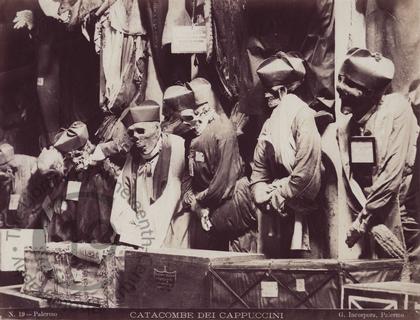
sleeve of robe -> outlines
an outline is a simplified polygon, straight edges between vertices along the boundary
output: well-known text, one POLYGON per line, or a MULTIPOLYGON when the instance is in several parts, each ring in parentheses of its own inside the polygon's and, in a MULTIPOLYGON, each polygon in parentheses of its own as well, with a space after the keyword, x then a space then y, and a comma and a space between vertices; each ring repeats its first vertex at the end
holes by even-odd
POLYGON ((321 186, 321 139, 315 123, 314 117, 311 110, 303 109, 296 115, 293 126, 294 126, 296 146, 296 157, 295 164, 290 175, 288 177, 281 180, 280 186, 277 190, 282 197, 286 199, 295 199, 303 196, 308 199, 314 199, 317 195, 321 186))
POLYGON ((273 177, 271 175, 269 171, 269 165, 267 162, 267 157, 266 153, 267 151, 267 141, 263 138, 267 129, 270 120, 267 120, 263 127, 255 149, 254 154, 252 169, 251 180, 251 189, 253 197, 256 203, 260 204, 259 197, 260 192, 265 193, 265 186, 273 181, 273 177))
POLYGON ((405 158, 409 149, 410 137, 416 124, 411 112, 408 107, 397 115, 387 117, 383 126, 392 126, 392 130, 388 139, 386 157, 383 162, 384 164, 373 184, 369 189, 369 193, 365 207, 366 213, 371 214, 376 212, 380 213, 384 211, 382 209, 393 197, 397 196, 402 180, 402 176, 405 165, 405 158))
POLYGON ((240 176, 241 168, 241 159, 239 153, 236 137, 237 136, 233 135, 222 138, 217 138, 217 146, 215 149, 215 154, 213 155, 218 162, 215 171, 214 175, 209 185, 209 187, 196 195, 197 200, 201 206, 207 208, 216 206, 231 193, 235 186, 236 182, 240 176))

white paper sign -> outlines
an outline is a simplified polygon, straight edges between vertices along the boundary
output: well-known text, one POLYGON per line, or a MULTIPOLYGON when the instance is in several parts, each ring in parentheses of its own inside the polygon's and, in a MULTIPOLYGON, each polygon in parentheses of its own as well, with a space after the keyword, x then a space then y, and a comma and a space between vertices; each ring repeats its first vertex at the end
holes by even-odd
POLYGON ((78 201, 79 199, 79 195, 81 186, 81 182, 77 181, 68 181, 66 196, 66 200, 74 201, 78 201))
POLYGON ((264 298, 274 298, 278 297, 278 283, 274 281, 262 281, 261 284, 261 296, 264 298))
POLYGON ((44 78, 42 77, 38 77, 37 80, 37 86, 43 86, 44 84, 44 78))
POLYGON ((204 154, 201 152, 196 151, 195 154, 195 160, 198 162, 204 162, 205 160, 204 154))
POLYGON ((171 46, 171 51, 173 54, 190 53, 205 53, 207 50, 207 43, 206 26, 175 26, 173 29, 173 36, 171 46))
POLYGON ((296 279, 296 291, 299 292, 304 292, 306 291, 305 286, 305 280, 303 279, 296 279))
POLYGON ((20 194, 11 194, 9 204, 9 210, 17 210, 19 203, 20 198, 20 194))
POLYGON ((83 274, 83 270, 77 269, 76 270, 75 268, 71 270, 73 277, 74 281, 78 283, 83 282, 84 278, 85 278, 83 274))
POLYGON ((351 141, 351 157, 352 163, 374 163, 374 151, 373 142, 371 141, 351 141))

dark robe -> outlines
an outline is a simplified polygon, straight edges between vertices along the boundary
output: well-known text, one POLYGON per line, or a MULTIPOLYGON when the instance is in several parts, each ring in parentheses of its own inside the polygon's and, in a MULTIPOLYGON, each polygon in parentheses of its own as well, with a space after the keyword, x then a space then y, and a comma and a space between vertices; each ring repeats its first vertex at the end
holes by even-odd
POLYGON ((189 153, 190 170, 194 169, 191 180, 192 189, 200 206, 210 210, 210 220, 215 228, 206 234, 202 229, 200 222, 195 219, 196 227, 195 231, 207 239, 208 243, 198 241, 201 236, 197 235, 197 243, 192 243, 193 248, 197 245, 205 249, 218 249, 227 250, 227 241, 245 233, 251 227, 255 227, 256 221, 247 181, 241 180, 244 174, 243 162, 240 156, 236 134, 229 120, 224 116, 216 116, 215 120, 210 123, 201 135, 192 140, 189 153))
MULTIPOLYGON (((191 54, 171 54, 171 45, 166 45, 162 46, 162 39, 168 8, 168 0, 138 0, 143 24, 149 36, 152 54, 158 80, 161 88, 164 90, 168 87, 177 83, 190 81, 191 58, 191 54)), ((186 9, 190 9, 187 0, 186 9)))
POLYGON ((262 252, 272 258, 324 258, 327 251, 326 239, 328 235, 320 232, 326 222, 322 210, 318 208, 322 175, 321 156, 321 140, 315 124, 314 113, 308 106, 295 96, 288 95, 289 103, 284 97, 281 105, 276 107, 270 119, 266 122, 262 131, 255 150, 253 168, 251 179, 252 187, 254 194, 258 193, 259 184, 271 184, 275 180, 285 181, 275 192, 280 194, 285 201, 285 211, 289 214, 284 219, 273 209, 267 210, 265 204, 261 205, 262 214, 259 221, 259 229, 262 239, 262 252), (291 249, 292 239, 294 232, 295 218, 298 214, 302 215, 303 224, 302 229, 303 238, 300 248, 291 249), (292 137, 295 145, 294 159, 289 173, 287 169, 287 158, 283 158, 280 150, 287 147, 291 142, 292 137), (285 128, 289 123, 284 114, 291 114, 293 108, 298 108, 299 100, 303 105, 296 114, 290 124, 291 137, 282 137, 290 132, 275 131, 281 127, 285 128), (278 147, 280 154, 276 154, 276 147, 278 147), (275 143, 282 143, 281 147, 275 143))
MULTIPOLYGON (((349 148, 349 140, 354 122, 350 115, 342 118, 338 132, 338 139, 343 170, 344 181, 346 186, 347 203, 353 215, 353 220, 363 208, 371 218, 371 227, 382 223, 391 230, 401 243, 405 243, 402 222, 402 216, 407 210, 406 206, 407 196, 413 176, 413 170, 416 154, 416 146, 419 129, 410 105, 407 99, 399 94, 384 95, 380 102, 370 117, 359 120, 358 124, 365 132, 369 131, 376 141, 376 162, 372 169, 371 181, 370 185, 357 181, 350 163, 349 148)), ((361 247, 361 258, 387 258, 386 254, 379 246, 371 244, 371 236, 367 235, 356 244, 361 247)))

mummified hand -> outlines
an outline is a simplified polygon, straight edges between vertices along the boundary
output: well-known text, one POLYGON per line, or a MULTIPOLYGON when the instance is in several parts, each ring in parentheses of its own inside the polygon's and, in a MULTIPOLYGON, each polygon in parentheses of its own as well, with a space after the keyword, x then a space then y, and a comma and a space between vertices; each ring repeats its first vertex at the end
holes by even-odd
POLYGON ((205 231, 209 231, 211 229, 212 225, 209 218, 210 213, 208 208, 204 208, 199 205, 193 192, 192 191, 188 191, 184 196, 184 202, 189 205, 190 205, 192 211, 196 213, 197 217, 201 220, 202 227, 205 231))
POLYGON ((369 220, 370 220, 370 216, 366 217, 366 216, 363 210, 358 216, 349 229, 347 233, 347 237, 345 241, 348 247, 351 248, 358 242, 363 235, 367 233, 369 220))
POLYGON ((205 208, 201 208, 200 211, 201 220, 202 228, 206 231, 210 231, 210 230, 212 227, 213 226, 210 220, 209 215, 210 214, 209 209, 205 208))
POLYGON ((287 217, 288 215, 287 211, 285 209, 285 198, 284 198, 277 192, 273 192, 271 196, 270 203, 272 208, 282 217, 287 217))
POLYGON ((29 10, 24 10, 16 13, 16 15, 13 21, 14 25, 14 29, 20 29, 25 27, 25 26, 30 30, 32 30, 34 26, 34 21, 33 12, 29 10))

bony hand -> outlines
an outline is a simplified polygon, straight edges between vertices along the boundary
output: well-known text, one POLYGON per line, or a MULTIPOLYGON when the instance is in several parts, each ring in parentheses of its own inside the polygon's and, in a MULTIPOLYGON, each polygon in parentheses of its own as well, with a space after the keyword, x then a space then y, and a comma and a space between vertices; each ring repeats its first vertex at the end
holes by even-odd
POLYGON ((197 213, 202 209, 196 198, 197 197, 193 194, 195 193, 192 193, 188 196, 190 196, 190 204, 191 210, 197 213))
POLYGON ((273 188, 270 184, 261 183, 257 185, 256 184, 254 195, 255 202, 258 204, 266 204, 270 201, 271 195, 274 189, 273 188))
POLYGON ((193 192, 191 191, 187 191, 184 195, 183 200, 184 204, 188 206, 191 206, 192 202, 193 202, 195 197, 194 196, 193 192))
POLYGON ((287 211, 285 209, 285 198, 284 198, 279 194, 275 192, 273 192, 270 200, 270 204, 273 209, 282 217, 287 217, 288 215, 287 211))
POLYGON ((13 21, 14 25, 14 29, 20 29, 25 27, 25 26, 30 30, 32 30, 34 26, 34 22, 33 13, 31 10, 24 10, 16 13, 16 15, 13 21))
POLYGON ((68 210, 68 204, 66 200, 65 200, 58 199, 54 201, 53 209, 54 213, 59 215, 63 213, 68 210))
POLYGON ((359 215, 353 223, 351 227, 349 229, 347 233, 347 237, 345 241, 348 247, 351 248, 358 242, 363 235, 367 233, 369 219, 367 218, 363 218, 363 214, 359 214, 359 215))
POLYGON ((209 218, 209 213, 210 215, 209 209, 205 208, 201 208, 200 213, 201 217, 201 221, 202 227, 205 231, 210 231, 211 227, 212 229, 212 224, 209 218))

